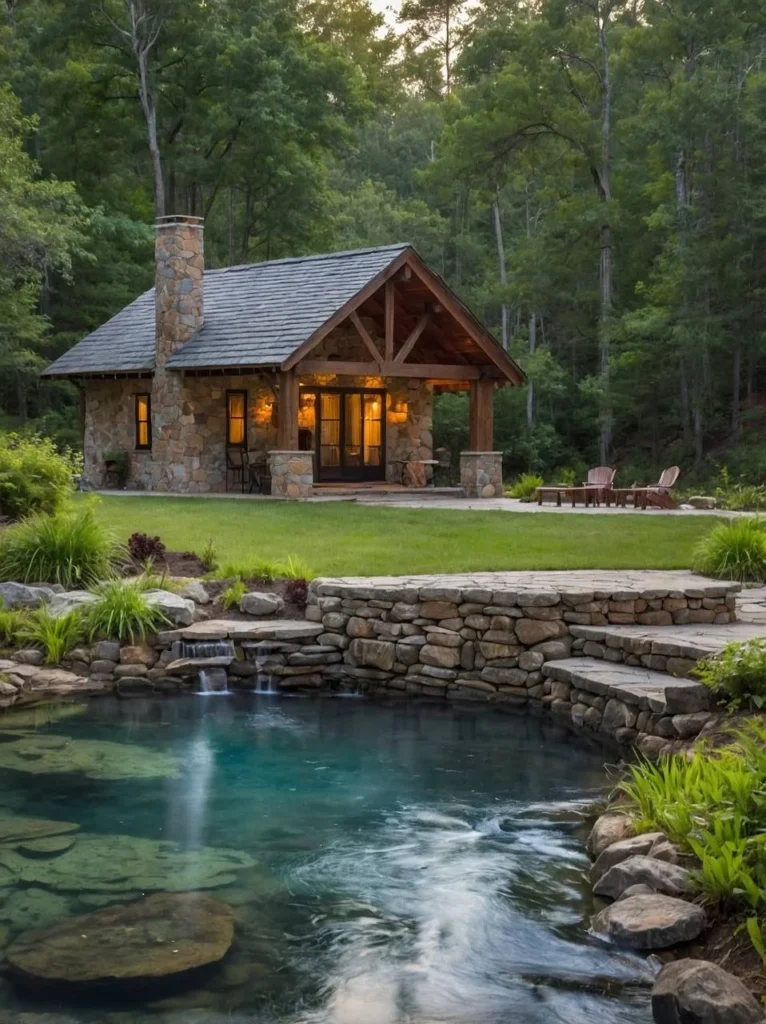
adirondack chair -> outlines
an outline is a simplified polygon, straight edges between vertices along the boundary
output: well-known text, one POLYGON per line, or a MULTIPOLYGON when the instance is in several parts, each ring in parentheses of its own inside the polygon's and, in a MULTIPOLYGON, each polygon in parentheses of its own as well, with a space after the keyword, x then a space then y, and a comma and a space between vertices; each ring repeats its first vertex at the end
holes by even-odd
POLYGON ((602 466, 589 469, 586 482, 585 480, 582 486, 591 487, 598 487, 598 502, 600 503, 607 499, 613 483, 616 471, 610 467, 602 466))
POLYGON ((634 486, 632 489, 634 506, 638 507, 639 501, 644 508, 649 505, 665 509, 672 509, 677 507, 671 496, 671 491, 681 473, 679 466, 671 466, 663 471, 656 485, 634 486))

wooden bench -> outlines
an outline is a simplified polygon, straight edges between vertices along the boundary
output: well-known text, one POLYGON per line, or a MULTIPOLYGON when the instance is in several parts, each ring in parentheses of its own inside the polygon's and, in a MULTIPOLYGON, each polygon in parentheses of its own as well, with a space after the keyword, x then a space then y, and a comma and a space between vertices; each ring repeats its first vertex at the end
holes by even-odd
MULTIPOLYGON (((603 488, 599 486, 543 486, 536 488, 535 492, 537 499, 538 505, 542 505, 545 496, 555 496, 557 508, 561 506, 563 496, 571 499, 571 507, 576 507, 577 498, 582 497, 586 507, 592 505, 599 505, 602 494, 603 488)), ((605 496, 607 505, 609 505, 609 492, 607 491, 605 496)))

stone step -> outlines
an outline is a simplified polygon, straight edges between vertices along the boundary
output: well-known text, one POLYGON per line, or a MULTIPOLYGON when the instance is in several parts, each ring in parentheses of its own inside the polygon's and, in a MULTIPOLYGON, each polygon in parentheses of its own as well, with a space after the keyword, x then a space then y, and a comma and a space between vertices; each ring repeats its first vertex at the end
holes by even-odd
POLYGON ((685 714, 708 710, 708 691, 702 684, 688 679, 675 679, 663 672, 586 657, 577 657, 546 662, 542 668, 543 675, 552 681, 566 683, 578 690, 608 699, 614 698, 639 709, 662 715, 685 714))
POLYGON ((309 642, 324 631, 321 624, 300 620, 273 619, 248 621, 230 620, 206 620, 177 631, 178 635, 167 633, 161 635, 170 639, 181 639, 189 641, 234 640, 299 640, 309 642))
POLYGON ((570 625, 570 632, 575 637, 573 651, 589 658, 603 659, 613 663, 626 662, 631 665, 668 673, 676 677, 686 677, 699 659, 718 653, 728 642, 742 642, 758 638, 766 638, 766 625, 748 622, 735 622, 727 624, 687 625, 652 627, 637 625, 570 625))

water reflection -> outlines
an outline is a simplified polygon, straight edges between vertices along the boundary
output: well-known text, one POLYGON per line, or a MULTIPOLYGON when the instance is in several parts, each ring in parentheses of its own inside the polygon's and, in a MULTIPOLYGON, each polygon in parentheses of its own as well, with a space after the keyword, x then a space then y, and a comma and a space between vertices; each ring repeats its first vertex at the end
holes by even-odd
MULTIPOLYGON (((361 701, 287 701, 233 696, 226 701, 180 700, 93 703, 85 714, 50 727, 71 737, 129 742, 174 756, 181 766, 181 777, 81 784, 64 774, 46 778, 44 787, 18 773, 0 773, 0 790, 16 813, 79 821, 83 833, 114 833, 177 842, 186 849, 235 848, 250 856, 249 866, 236 871, 211 894, 236 908, 237 937, 220 970, 198 987, 132 1010, 97 997, 86 1005, 58 1006, 60 1024, 245 1024, 577 1024, 648 1024, 648 967, 640 957, 614 954, 587 941, 591 897, 584 879, 582 803, 603 787, 602 757, 573 743, 568 734, 536 720, 422 707, 377 707, 361 701)), ((0 985, 0 1014, 52 1009, 0 985)))

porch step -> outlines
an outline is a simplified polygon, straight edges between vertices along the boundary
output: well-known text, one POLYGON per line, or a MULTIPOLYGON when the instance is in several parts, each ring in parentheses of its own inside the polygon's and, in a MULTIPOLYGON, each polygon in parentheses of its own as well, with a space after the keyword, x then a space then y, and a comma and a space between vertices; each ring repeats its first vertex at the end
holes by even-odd
POLYGON ((340 500, 351 500, 362 499, 373 500, 377 503, 388 502, 395 504, 405 503, 410 500, 421 502, 428 499, 455 498, 465 498, 465 490, 461 487, 442 487, 408 488, 394 484, 389 487, 385 485, 371 486, 357 486, 351 485, 343 486, 331 485, 333 486, 316 485, 313 489, 314 497, 333 498, 340 500))
POLYGON ((766 638, 766 625, 752 622, 733 622, 735 623, 700 625, 696 624, 653 627, 637 625, 610 625, 598 626, 570 625, 570 632, 574 636, 573 653, 589 658, 601 659, 614 663, 622 663, 668 673, 675 677, 686 677, 699 659, 718 653, 728 642, 742 642, 761 637, 766 638))
POLYGON ((708 691, 702 684, 688 679, 675 679, 665 673, 644 668, 612 663, 599 659, 583 657, 555 660, 545 663, 542 668, 543 675, 554 682, 568 683, 573 688, 607 699, 615 698, 629 705, 637 706, 639 710, 662 715, 669 715, 693 713, 708 710, 708 691))

